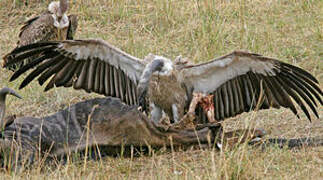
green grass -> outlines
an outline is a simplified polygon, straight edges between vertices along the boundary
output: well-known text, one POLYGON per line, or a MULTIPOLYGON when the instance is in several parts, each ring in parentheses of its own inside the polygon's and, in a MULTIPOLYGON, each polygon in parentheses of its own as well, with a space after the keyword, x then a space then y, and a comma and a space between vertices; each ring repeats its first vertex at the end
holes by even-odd
MULTIPOLYGON (((273 0, 269 1, 249 0, 234 1, 230 0, 147 0, 141 1, 137 0, 94 0, 90 1, 80 0, 72 0, 70 12, 79 15, 79 27, 76 38, 101 38, 135 56, 143 58, 149 53, 159 54, 173 59, 180 54, 198 63, 220 56, 235 50, 245 50, 273 57, 306 69, 319 79, 319 83, 323 84, 323 1, 317 0, 273 0)), ((236 149, 225 152, 218 152, 210 150, 195 150, 183 152, 163 153, 131 159, 127 158, 105 158, 100 161, 91 161, 87 163, 85 170, 82 162, 71 162, 66 165, 40 165, 22 172, 13 170, 9 171, 0 170, 0 179, 14 178, 42 179, 46 178, 61 179, 128 179, 136 178, 141 179, 147 177, 153 179, 300 179, 318 179, 323 178, 323 148, 311 148, 294 151, 272 148, 265 151, 242 146, 236 149)), ((302 113, 300 121, 287 109, 275 109, 253 113, 248 113, 228 120, 224 127, 228 130, 244 127, 261 127, 270 132, 269 136, 275 137, 279 136, 288 137, 323 136, 323 125, 322 118, 314 119, 311 124, 302 113)), ((23 96, 23 100, 8 98, 8 114, 16 114, 20 116, 43 116, 80 101, 99 96, 71 89, 58 88, 43 94, 42 89, 36 82, 18 92, 23 96)), ((20 27, 24 21, 46 9, 49 2, 41 0, 30 0, 26 6, 21 0, 0 0, 0 56, 4 55, 15 47, 20 27)), ((0 69, 0 87, 8 86, 18 90, 22 78, 12 83, 7 82, 12 72, 0 69)), ((323 108, 319 107, 319 114, 323 117, 323 108)))

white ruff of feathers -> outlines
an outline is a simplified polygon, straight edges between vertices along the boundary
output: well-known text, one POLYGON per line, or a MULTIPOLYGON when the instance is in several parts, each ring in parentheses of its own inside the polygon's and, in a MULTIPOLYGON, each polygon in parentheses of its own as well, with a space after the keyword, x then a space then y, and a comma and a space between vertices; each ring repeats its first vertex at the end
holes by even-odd
POLYGON ((51 2, 48 7, 48 11, 52 13, 52 16, 54 20, 54 26, 60 29, 61 29, 65 28, 69 26, 69 20, 67 15, 65 14, 67 13, 61 14, 61 11, 59 10, 60 6, 60 2, 56 1, 53 2, 51 2), (62 17, 59 23, 58 21, 58 17, 62 17))
POLYGON ((162 56, 159 56, 155 55, 155 59, 163 60, 164 64, 164 65, 161 70, 162 71, 158 71, 158 74, 161 75, 166 75, 166 76, 170 75, 173 70, 173 62, 169 59, 162 56))
POLYGON ((59 7, 60 3, 57 1, 53 1, 55 2, 51 2, 48 7, 48 11, 54 14, 57 14, 59 11, 59 7))

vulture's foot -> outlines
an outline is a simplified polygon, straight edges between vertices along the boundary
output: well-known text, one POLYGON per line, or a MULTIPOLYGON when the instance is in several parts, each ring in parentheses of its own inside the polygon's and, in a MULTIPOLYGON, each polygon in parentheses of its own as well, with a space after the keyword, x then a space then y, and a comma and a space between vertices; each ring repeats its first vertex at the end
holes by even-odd
POLYGON ((163 116, 160 120, 157 126, 158 126, 158 128, 163 130, 166 131, 172 126, 170 120, 168 116, 163 116))
POLYGON ((190 129, 195 128, 194 119, 195 121, 195 113, 187 112, 189 113, 185 114, 179 122, 172 124, 172 128, 173 127, 177 129, 190 129))
POLYGON ((167 116, 162 116, 159 122, 159 124, 170 126, 171 125, 170 118, 167 116))
MULTIPOLYGON (((195 121, 195 114, 193 113, 188 113, 184 116, 183 116, 181 120, 177 122, 173 123, 172 124, 168 116, 163 116, 160 120, 157 126, 158 126, 158 128, 163 130, 166 131, 171 127, 175 129, 191 129, 195 128, 194 119, 195 121)), ((203 127, 208 127, 208 125, 207 125, 203 127)))

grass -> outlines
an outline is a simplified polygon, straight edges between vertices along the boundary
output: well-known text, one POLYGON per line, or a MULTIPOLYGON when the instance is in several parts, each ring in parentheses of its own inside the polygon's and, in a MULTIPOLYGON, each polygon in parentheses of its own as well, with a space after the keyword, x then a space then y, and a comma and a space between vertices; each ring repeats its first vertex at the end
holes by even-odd
MULTIPOLYGON (((72 0, 70 13, 79 14, 79 26, 76 39, 91 38, 101 38, 135 56, 142 58, 149 53, 163 55, 173 59, 180 54, 197 63, 206 61, 213 58, 239 49, 270 56, 306 69, 323 84, 323 2, 319 0, 272 0, 268 1, 250 0, 233 1, 229 0, 146 0, 142 1, 128 0, 94 0, 90 1, 80 0, 72 0)), ((108 157, 98 161, 88 161, 85 169, 82 161, 73 161, 63 165, 40 165, 25 171, 13 171, 0 170, 0 179, 43 179, 47 178, 56 179, 134 179, 244 179, 323 179, 323 148, 308 148, 294 151, 272 147, 264 151, 244 146, 229 151, 219 152, 211 150, 194 150, 183 152, 160 153, 136 158, 116 158, 108 157)), ((276 109, 244 114, 226 121, 225 128, 229 130, 244 127, 261 127, 267 130, 271 137, 286 137, 323 136, 323 108, 319 107, 320 119, 314 119, 311 124, 302 113, 300 121, 287 109, 276 109)), ((46 93, 41 92, 44 88, 33 82, 31 85, 18 92, 24 97, 23 101, 8 97, 8 114, 17 114, 17 116, 43 116, 82 100, 99 96, 65 88, 58 88, 46 93)), ((42 0, 31 0, 26 2, 19 0, 0 0, 0 56, 4 55, 14 48, 21 25, 24 21, 46 9, 49 2, 42 0)), ((0 68, 0 87, 8 86, 18 90, 22 78, 9 84, 8 79, 12 73, 0 68)))

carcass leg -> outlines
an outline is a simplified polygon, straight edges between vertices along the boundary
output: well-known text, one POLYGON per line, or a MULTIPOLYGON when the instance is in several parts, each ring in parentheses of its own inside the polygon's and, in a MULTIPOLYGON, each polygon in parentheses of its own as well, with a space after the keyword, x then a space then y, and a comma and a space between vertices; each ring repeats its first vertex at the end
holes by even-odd
POLYGON ((193 93, 193 97, 191 102, 190 105, 188 112, 180 119, 180 121, 174 124, 173 125, 174 128, 182 129, 187 128, 193 128, 195 127, 193 122, 195 118, 195 110, 197 105, 201 100, 203 96, 201 93, 193 93))
POLYGON ((201 102, 202 98, 206 95, 204 95, 201 93, 193 93, 193 97, 189 107, 189 111, 187 112, 188 114, 191 113, 195 114, 195 110, 198 103, 201 102))
POLYGON ((203 110, 207 116, 209 123, 213 123, 217 121, 214 118, 214 104, 213 99, 214 95, 207 95, 200 93, 193 93, 193 98, 190 105, 189 110, 187 113, 188 114, 193 114, 193 116, 197 105, 200 104, 203 109, 203 110))
POLYGON ((209 122, 212 123, 213 123, 217 121, 214 119, 214 104, 213 99, 214 95, 206 95, 204 96, 203 96, 199 103, 202 107, 207 116, 209 122))
POLYGON ((214 106, 213 99, 214 95, 207 95, 200 93, 193 93, 193 97, 190 104, 188 112, 183 116, 179 122, 174 124, 174 126, 180 128, 184 128, 192 125, 195 118, 195 111, 198 104, 203 108, 203 110, 207 116, 209 123, 213 123, 217 122, 214 118, 214 106))

